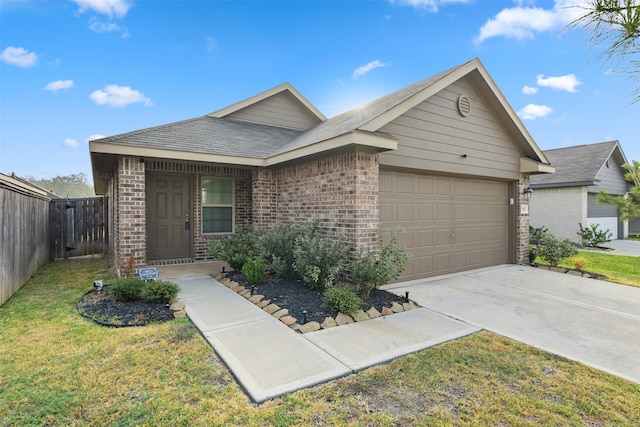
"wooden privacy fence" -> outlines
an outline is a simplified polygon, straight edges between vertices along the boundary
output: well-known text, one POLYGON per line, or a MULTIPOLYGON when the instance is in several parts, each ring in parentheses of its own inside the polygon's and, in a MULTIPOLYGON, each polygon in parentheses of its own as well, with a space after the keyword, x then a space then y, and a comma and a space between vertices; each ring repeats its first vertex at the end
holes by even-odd
POLYGON ((55 199, 51 201, 49 209, 49 222, 51 249, 51 258, 65 258, 84 255, 106 253, 108 246, 108 223, 107 219, 108 205, 108 199, 104 197, 94 197, 92 198, 64 199, 55 199))

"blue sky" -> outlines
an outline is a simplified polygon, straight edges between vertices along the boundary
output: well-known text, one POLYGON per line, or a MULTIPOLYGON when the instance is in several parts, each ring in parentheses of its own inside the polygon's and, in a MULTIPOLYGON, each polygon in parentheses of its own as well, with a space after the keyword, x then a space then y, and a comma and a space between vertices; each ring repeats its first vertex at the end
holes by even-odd
POLYGON ((87 140, 204 115, 288 81, 329 118, 478 56, 540 147, 545 149, 619 139, 629 161, 640 160, 640 103, 630 104, 635 84, 615 69, 620 65, 596 60, 599 49, 590 45, 584 30, 562 31, 575 8, 565 8, 582 0, 528 1, 492 0, 286 1, 0 0, 0 172, 44 178, 82 172, 92 178, 87 140))

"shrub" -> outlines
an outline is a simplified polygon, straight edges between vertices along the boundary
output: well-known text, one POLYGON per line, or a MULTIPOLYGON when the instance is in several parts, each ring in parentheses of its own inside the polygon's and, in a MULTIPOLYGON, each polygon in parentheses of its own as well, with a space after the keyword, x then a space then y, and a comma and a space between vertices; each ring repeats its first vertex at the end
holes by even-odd
POLYGON ((167 303, 172 299, 176 298, 181 288, 175 283, 169 281, 159 280, 144 282, 141 293, 141 297, 146 300, 153 303, 167 303))
POLYGON ((545 234, 548 230, 547 228, 543 226, 539 227, 535 227, 529 226, 529 240, 531 244, 538 244, 540 240, 545 234))
POLYGON ((245 277, 250 285, 255 285, 261 281, 265 273, 265 266, 263 261, 258 258, 254 258, 252 250, 251 252, 250 250, 246 261, 242 268, 242 272, 245 277))
POLYGON ((579 256, 572 259, 574 266, 577 270, 582 270, 585 266, 587 264, 587 260, 583 257, 579 256))
POLYGON ((560 240, 551 233, 546 233, 541 239, 538 245, 538 256, 552 266, 557 266, 563 259, 577 255, 578 252, 569 239, 560 240))
POLYGON ((296 239, 300 237, 314 232, 317 227, 317 222, 306 225, 293 225, 277 224, 259 236, 257 244, 259 250, 260 256, 278 276, 284 279, 294 279, 301 278, 293 267, 294 261, 294 252, 296 239))
POLYGON ((232 269, 236 271, 241 271, 243 266, 246 262, 249 252, 255 250, 257 236, 253 233, 250 225, 245 225, 237 227, 235 233, 221 238, 211 242, 208 251, 211 255, 217 259, 227 262, 232 269))
POLYGON ((582 237, 582 245, 589 247, 597 247, 603 243, 610 242, 610 238, 612 234, 608 228, 606 231, 598 230, 598 224, 592 224, 587 227, 583 227, 581 223, 579 223, 580 230, 577 234, 582 237))
POLYGON ((139 278, 130 277, 128 278, 120 279, 111 284, 110 287, 115 299, 118 301, 132 301, 141 298, 142 293, 145 286, 145 281, 139 278))
MULTIPOLYGON (((392 232, 388 241, 381 246, 380 251, 378 255, 370 251, 362 252, 358 253, 350 265, 350 269, 353 283, 361 296, 368 296, 373 288, 386 284, 393 280, 396 280, 412 259, 412 255, 397 244, 399 232, 392 232)), ((380 233, 377 240, 382 241, 380 233)))
POLYGON ((361 308, 363 303, 361 298, 346 285, 342 284, 337 284, 335 285, 328 286, 324 293, 325 303, 328 309, 334 312, 340 312, 346 314, 353 314, 361 308))
POLYGON ((301 278, 315 289, 324 289, 334 283, 341 270, 340 262, 346 254, 346 250, 342 247, 338 241, 322 236, 317 228, 308 234, 300 236, 295 240, 294 255, 294 262, 293 267, 296 272, 299 273, 301 278))

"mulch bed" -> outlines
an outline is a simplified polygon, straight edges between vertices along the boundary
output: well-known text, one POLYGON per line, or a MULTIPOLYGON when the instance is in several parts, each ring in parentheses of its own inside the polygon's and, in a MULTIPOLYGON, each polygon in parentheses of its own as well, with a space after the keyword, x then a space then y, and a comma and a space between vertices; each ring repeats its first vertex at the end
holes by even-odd
POLYGON ((167 304, 163 304, 151 303, 142 299, 126 302, 120 302, 116 301, 107 284, 102 290, 98 291, 94 289, 84 294, 80 299, 76 306, 80 313, 84 316, 102 325, 115 327, 138 326, 142 326, 157 322, 164 322, 174 319, 174 314, 167 304))
MULTIPOLYGON (((274 276, 268 276, 266 280, 257 285, 255 293, 263 296, 280 307, 288 309, 290 315, 297 319, 299 323, 305 323, 303 311, 306 311, 308 322, 314 321, 321 323, 328 317, 334 317, 339 313, 330 311, 325 307, 322 292, 312 289, 310 285, 302 281, 292 280, 282 280, 274 276)), ((380 312, 383 306, 390 307, 394 301, 401 304, 407 301, 404 298, 383 290, 373 289, 369 297, 363 298, 364 303, 362 309, 366 311, 373 307, 380 312)), ((237 283, 251 289, 243 275, 239 273, 229 272, 227 277, 237 283)))

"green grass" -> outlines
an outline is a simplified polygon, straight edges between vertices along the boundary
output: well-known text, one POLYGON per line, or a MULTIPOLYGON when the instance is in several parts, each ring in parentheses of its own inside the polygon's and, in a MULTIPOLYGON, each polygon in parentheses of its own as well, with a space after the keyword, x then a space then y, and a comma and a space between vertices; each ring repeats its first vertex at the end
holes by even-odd
MULTIPOLYGON (((588 263, 584 266, 583 270, 601 274, 607 276, 609 281, 612 282, 631 286, 640 287, 640 257, 621 256, 588 251, 580 251, 578 256, 586 259, 588 263)), ((571 258, 563 261, 560 265, 564 267, 574 268, 571 258)))
POLYGON ((263 426, 288 426, 305 425, 386 426, 409 425, 429 426, 640 425, 640 386, 619 378, 490 333, 484 332, 428 349, 329 383, 276 398, 259 406, 251 403, 222 363, 190 322, 184 319, 137 328, 104 328, 77 314, 75 305, 82 294, 92 288, 93 279, 107 278, 102 260, 68 260, 46 265, 0 310, 0 426, 46 425, 51 426, 223 426, 230 425, 263 426))

